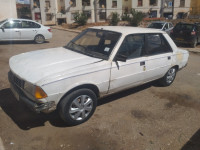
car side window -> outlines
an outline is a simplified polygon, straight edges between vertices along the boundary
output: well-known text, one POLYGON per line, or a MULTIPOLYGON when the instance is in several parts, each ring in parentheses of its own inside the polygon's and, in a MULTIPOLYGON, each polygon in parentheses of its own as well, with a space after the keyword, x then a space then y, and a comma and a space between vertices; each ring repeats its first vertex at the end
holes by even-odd
POLYGON ((9 21, 2 26, 6 29, 20 28, 21 28, 21 22, 17 20, 12 20, 10 21, 9 21))
POLYGON ((169 28, 172 28, 173 27, 172 23, 169 23, 169 28))
POLYGON ((165 30, 168 29, 168 23, 166 23, 163 29, 165 30))
POLYGON ((129 35, 125 38, 118 51, 118 55, 122 55, 126 57, 128 58, 126 59, 130 59, 137 58, 144 55, 144 51, 145 39, 145 35, 143 34, 140 34, 136 35, 129 35))
POLYGON ((172 50, 170 46, 169 45, 169 44, 163 36, 164 35, 158 34, 147 34, 147 47, 146 45, 147 49, 146 50, 148 55, 155 55, 165 53, 172 52, 172 50))
POLYGON ((39 28, 42 27, 38 24, 30 21, 22 21, 22 28, 39 28))

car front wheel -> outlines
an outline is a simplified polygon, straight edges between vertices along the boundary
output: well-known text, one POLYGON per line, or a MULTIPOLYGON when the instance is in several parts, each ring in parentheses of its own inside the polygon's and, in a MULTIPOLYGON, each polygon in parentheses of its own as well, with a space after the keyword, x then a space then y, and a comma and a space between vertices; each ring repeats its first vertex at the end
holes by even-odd
POLYGON ((163 78, 160 79, 159 82, 161 86, 168 86, 172 84, 176 76, 177 69, 175 67, 171 67, 173 68, 170 68, 163 78))
POLYGON ((93 114, 96 108, 97 104, 97 98, 95 94, 92 90, 88 89, 80 89, 75 91, 74 91, 66 96, 62 99, 59 105, 59 112, 60 116, 66 123, 66 124, 71 126, 80 124, 88 120, 93 114))

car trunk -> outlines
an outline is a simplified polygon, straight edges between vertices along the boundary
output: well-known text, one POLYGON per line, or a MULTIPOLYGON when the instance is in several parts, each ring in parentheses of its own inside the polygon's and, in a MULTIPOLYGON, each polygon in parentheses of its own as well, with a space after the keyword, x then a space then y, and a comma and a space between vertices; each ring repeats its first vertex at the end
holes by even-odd
POLYGON ((191 33, 194 29, 194 25, 190 24, 180 24, 176 25, 176 26, 173 31, 173 37, 177 40, 188 40, 186 39, 191 38, 191 33))

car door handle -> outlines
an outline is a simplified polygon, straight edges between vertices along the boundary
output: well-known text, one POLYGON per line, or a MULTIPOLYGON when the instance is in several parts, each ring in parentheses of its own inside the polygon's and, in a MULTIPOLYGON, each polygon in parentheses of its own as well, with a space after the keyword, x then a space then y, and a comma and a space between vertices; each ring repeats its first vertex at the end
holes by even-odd
POLYGON ((140 61, 140 66, 144 66, 145 65, 145 61, 141 62, 140 61))
POLYGON ((168 60, 171 60, 171 56, 168 56, 168 60))

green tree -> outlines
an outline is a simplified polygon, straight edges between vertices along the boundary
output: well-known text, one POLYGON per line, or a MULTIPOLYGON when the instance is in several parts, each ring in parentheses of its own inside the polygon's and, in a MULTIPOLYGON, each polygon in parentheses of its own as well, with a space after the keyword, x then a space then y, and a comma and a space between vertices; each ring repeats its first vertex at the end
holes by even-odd
POLYGON ((79 12, 75 13, 74 17, 75 23, 76 23, 80 26, 82 26, 86 24, 88 19, 87 15, 84 13, 77 13, 79 12))
POLYGON ((145 14, 145 13, 137 11, 134 10, 136 9, 132 9, 130 13, 131 13, 131 16, 129 20, 129 24, 132 26, 138 26, 139 24, 143 19, 146 15, 145 14))
POLYGON ((117 26, 117 25, 120 20, 120 16, 117 12, 113 12, 111 18, 110 22, 108 23, 113 26, 117 26))

